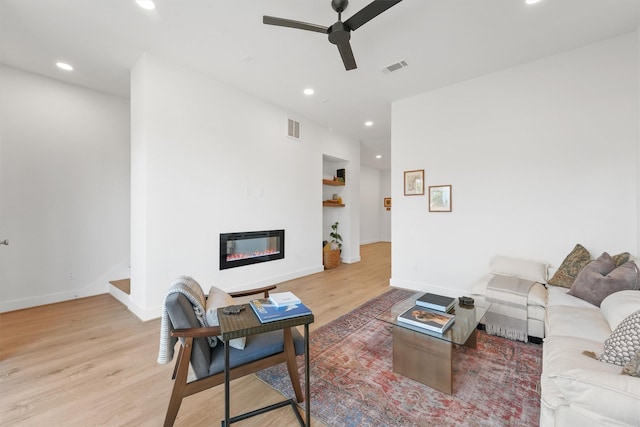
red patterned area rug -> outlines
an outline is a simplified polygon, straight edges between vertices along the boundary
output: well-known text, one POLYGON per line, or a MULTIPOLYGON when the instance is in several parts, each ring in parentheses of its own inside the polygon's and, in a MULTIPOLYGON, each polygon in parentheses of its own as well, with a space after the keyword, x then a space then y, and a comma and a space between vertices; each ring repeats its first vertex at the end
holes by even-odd
MULTIPOLYGON (((373 426, 537 426, 539 422, 539 400, 538 387, 541 370, 542 346, 508 340, 478 331, 477 347, 473 349, 462 346, 454 346, 453 396, 450 396, 392 372, 392 338, 390 325, 375 318, 382 312, 414 293, 405 290, 393 289, 311 333, 310 346, 311 363, 310 378, 312 415, 330 426, 340 427, 373 426)), ((284 364, 257 373, 260 379, 290 398, 294 396, 284 364)), ((301 379, 304 379, 303 356, 298 358, 301 379)))

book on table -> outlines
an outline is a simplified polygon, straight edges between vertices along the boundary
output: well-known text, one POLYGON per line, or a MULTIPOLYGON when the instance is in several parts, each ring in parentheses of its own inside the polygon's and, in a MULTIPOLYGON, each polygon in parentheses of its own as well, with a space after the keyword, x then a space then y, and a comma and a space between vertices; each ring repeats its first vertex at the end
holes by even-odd
POLYGON ((439 311, 448 312, 452 309, 455 303, 455 298, 454 298, 430 293, 426 293, 420 297, 416 301, 416 305, 427 308, 439 311))
POLYGON ((312 314, 311 310, 301 303, 293 305, 289 305, 284 307, 276 307, 269 298, 262 298, 251 300, 249 304, 257 316, 261 323, 265 323, 297 317, 312 314))
POLYGON ((455 315, 421 307, 416 305, 402 313, 397 318, 398 322, 405 323, 439 333, 443 332, 452 325, 455 319, 455 315))
POLYGON ((281 307, 285 307, 291 305, 301 304, 301 300, 297 297, 292 292, 286 291, 288 292, 270 293, 269 298, 273 304, 280 308, 281 307))

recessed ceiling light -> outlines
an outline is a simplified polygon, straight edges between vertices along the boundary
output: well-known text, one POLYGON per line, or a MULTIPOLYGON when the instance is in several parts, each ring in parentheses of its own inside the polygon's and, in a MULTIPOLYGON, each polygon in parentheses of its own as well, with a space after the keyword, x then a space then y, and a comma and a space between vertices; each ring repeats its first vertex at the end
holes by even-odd
POLYGON ((57 62, 56 65, 59 68, 66 71, 72 71, 73 69, 73 68, 70 64, 62 62, 57 62))
POLYGON ((379 155, 374 156, 377 158, 375 159, 378 159, 383 158, 381 157, 383 156, 379 155))
POLYGON ((541 1, 542 0, 525 0, 525 3, 529 5, 532 5, 537 3, 541 1))
POLYGON ((366 121, 364 124, 369 127, 373 125, 373 122, 371 121, 366 121))
POLYGON ((136 0, 136 3, 142 8, 146 10, 153 10, 156 8, 155 3, 151 0, 136 0))
POLYGON ((304 94, 310 96, 308 95, 312 95, 314 94, 314 90, 311 88, 305 88, 303 92, 304 94))

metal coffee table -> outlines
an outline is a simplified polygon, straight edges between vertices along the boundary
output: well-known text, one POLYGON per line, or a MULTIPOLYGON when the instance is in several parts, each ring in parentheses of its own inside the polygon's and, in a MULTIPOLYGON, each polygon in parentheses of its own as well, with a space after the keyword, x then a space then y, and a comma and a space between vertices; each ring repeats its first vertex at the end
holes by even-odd
POLYGON ((443 333, 433 332, 429 330, 397 321, 397 316, 415 305, 415 300, 425 292, 417 292, 411 297, 394 305, 391 309, 382 313, 377 318, 392 325, 393 333, 393 371, 445 393, 452 395, 452 355, 453 345, 463 345, 475 348, 476 344, 477 326, 489 308, 490 304, 480 298, 476 298, 474 307, 461 306, 457 301, 454 308, 455 320, 454 324, 443 333))

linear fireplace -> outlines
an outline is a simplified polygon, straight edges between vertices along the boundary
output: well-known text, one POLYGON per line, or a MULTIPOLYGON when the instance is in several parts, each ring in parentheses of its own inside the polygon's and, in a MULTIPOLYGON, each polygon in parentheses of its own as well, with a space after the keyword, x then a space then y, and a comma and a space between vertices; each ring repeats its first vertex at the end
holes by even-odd
POLYGON ((284 230, 270 230, 266 231, 240 232, 220 234, 220 270, 280 259, 284 259, 284 241, 284 230))

